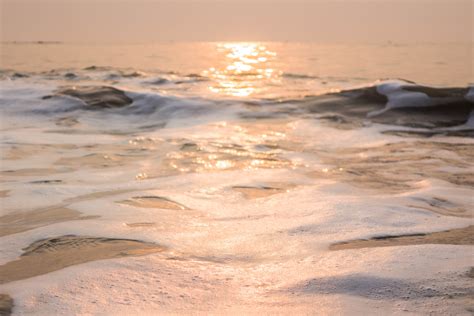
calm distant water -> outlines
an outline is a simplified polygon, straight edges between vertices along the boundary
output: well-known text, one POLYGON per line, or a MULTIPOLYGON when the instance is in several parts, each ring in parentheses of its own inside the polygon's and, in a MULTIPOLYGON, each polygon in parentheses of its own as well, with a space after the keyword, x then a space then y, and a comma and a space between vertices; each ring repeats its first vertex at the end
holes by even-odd
POLYGON ((238 96, 262 96, 269 97, 273 96, 311 94, 331 89, 370 83, 380 79, 406 79, 422 84, 441 86, 464 86, 473 82, 473 43, 443 44, 356 44, 280 43, 175 43, 121 45, 117 44, 22 44, 4 43, 1 48, 3 69, 13 69, 19 71, 48 71, 56 69, 78 70, 92 65, 137 71, 153 74, 199 75, 211 79, 210 83, 192 88, 196 94, 210 94, 238 96))

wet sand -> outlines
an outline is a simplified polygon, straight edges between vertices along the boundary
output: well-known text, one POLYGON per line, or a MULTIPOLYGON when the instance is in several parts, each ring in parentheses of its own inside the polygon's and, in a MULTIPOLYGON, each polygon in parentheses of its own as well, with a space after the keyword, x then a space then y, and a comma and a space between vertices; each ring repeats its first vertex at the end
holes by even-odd
POLYGON ((424 198, 417 197, 413 199, 415 203, 407 206, 416 208, 423 209, 446 216, 452 216, 468 218, 472 218, 473 214, 473 211, 468 209, 468 208, 457 204, 453 202, 446 199, 440 197, 424 198))
POLYGON ((11 315, 12 310, 13 306, 13 300, 9 295, 5 294, 0 294, 0 316, 7 316, 11 315))
POLYGON ((104 191, 91 193, 65 199, 64 202, 50 207, 20 212, 12 212, 2 216, 0 216, 0 236, 4 236, 22 232, 41 227, 57 223, 74 220, 82 220, 95 219, 99 217, 94 215, 88 216, 84 216, 79 212, 70 208, 69 205, 73 203, 97 199, 104 197, 130 192, 135 190, 114 190, 110 191, 104 191))
POLYGON ((1 174, 4 177, 20 177, 39 176, 48 176, 57 173, 64 172, 59 170, 51 168, 23 168, 25 169, 8 170, 2 171, 1 174))
POLYGON ((77 126, 79 123, 78 119, 77 119, 74 117, 63 117, 61 118, 60 118, 55 121, 57 126, 66 127, 70 127, 77 126))
POLYGON ((93 237, 68 235, 40 240, 23 249, 24 252, 19 259, 12 261, 0 266, 0 284, 29 278, 62 269, 66 267, 97 260, 125 257, 134 256, 140 256, 163 251, 165 247, 152 243, 144 242, 136 240, 93 237))
POLYGON ((147 208, 168 209, 173 210, 185 210, 190 209, 185 206, 177 202, 171 200, 165 197, 155 196, 136 196, 138 197, 133 197, 129 199, 121 201, 118 203, 134 206, 136 207, 147 208))
POLYGON ((127 223, 125 224, 129 227, 151 227, 156 225, 156 223, 152 222, 139 222, 135 223, 127 223))
POLYGON ((64 202, 68 203, 72 203, 86 201, 90 200, 99 199, 103 197, 105 197, 122 194, 125 193, 136 191, 135 189, 123 189, 119 190, 101 191, 81 195, 64 200, 64 202))
POLYGON ((233 186, 232 189, 243 194, 246 199, 254 199, 266 197, 276 194, 284 193, 289 191, 290 189, 295 187, 297 185, 286 183, 273 183, 266 186, 233 186))
POLYGON ((82 220, 98 218, 100 216, 82 216, 82 213, 66 207, 54 207, 24 212, 14 212, 0 217, 0 236, 4 236, 26 231, 40 227, 71 220, 82 220))
POLYGON ((330 250, 340 250, 365 248, 382 247, 403 246, 427 244, 467 245, 474 245, 474 225, 465 228, 457 229, 425 234, 400 235, 398 236, 384 236, 363 240, 356 240, 338 243, 334 244, 329 247, 330 250))

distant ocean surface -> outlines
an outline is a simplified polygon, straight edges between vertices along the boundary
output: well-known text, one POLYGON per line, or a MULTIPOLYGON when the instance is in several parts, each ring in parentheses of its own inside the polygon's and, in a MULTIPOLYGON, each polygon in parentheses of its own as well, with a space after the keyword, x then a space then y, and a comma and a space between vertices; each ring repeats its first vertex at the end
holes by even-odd
POLYGON ((367 313, 466 314, 473 280, 465 275, 472 265, 472 220, 474 188, 474 88, 472 43, 435 44, 431 43, 403 44, 229 43, 81 44, 40 42, 36 43, 2 43, 0 77, 1 222, 0 279, 1 292, 10 294, 15 303, 15 313, 63 314, 212 313, 261 313, 338 314, 367 313), (448 237, 431 235, 442 230, 448 237), (29 264, 40 257, 43 263, 29 264))
POLYGON ((134 72, 141 71, 149 77, 162 75, 171 76, 201 75, 211 80, 217 86, 226 83, 220 75, 225 75, 228 80, 239 79, 239 71, 243 72, 245 81, 255 89, 249 94, 265 97, 287 93, 297 95, 312 94, 332 88, 340 88, 356 84, 367 84, 382 79, 404 79, 427 85, 446 86, 465 86, 473 83, 473 43, 455 43, 447 44, 425 43, 406 44, 400 43, 365 44, 271 43, 252 43, 236 46, 231 43, 189 43, 123 44, 92 44, 50 43, 43 44, 31 43, 1 43, 1 66, 3 70, 13 69, 17 71, 38 72, 77 70, 92 66, 107 67, 111 70, 134 72), (227 68, 234 63, 241 63, 252 66, 251 70, 227 68), (271 76, 265 76, 264 81, 254 76, 268 70, 273 72, 271 76))

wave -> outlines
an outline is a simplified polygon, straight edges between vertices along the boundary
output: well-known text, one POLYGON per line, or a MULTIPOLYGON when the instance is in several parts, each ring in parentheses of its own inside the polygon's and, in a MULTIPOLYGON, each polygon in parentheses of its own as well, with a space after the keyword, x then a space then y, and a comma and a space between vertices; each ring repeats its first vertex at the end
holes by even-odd
MULTIPOLYGON (((68 85, 57 88, 50 93, 44 93, 39 99, 43 102, 38 102, 38 91, 29 92, 27 81, 31 79, 27 76, 20 76, 9 85, 12 89, 7 98, 2 97, 1 104, 6 105, 16 103, 15 107, 5 107, 22 111, 21 101, 24 105, 23 110, 44 115, 77 111, 99 111, 125 116, 144 116, 143 121, 170 119, 219 114, 230 115, 237 113, 241 119, 258 119, 278 117, 307 117, 308 115, 339 128, 353 128, 362 127, 370 123, 376 123, 414 129, 410 133, 429 135, 443 134, 448 135, 470 135, 474 133, 474 87, 430 87, 403 80, 385 80, 351 89, 331 90, 323 94, 295 99, 246 99, 232 99, 180 97, 166 94, 166 92, 156 91, 149 86, 158 85, 176 84, 180 81, 154 76, 152 80, 135 82, 134 88, 123 89, 114 85, 97 84, 97 80, 88 81, 81 85, 75 72, 54 72, 69 79, 65 83, 75 80, 76 85, 68 85), (27 91, 21 97, 18 91, 27 91)), ((189 76, 188 80, 204 80, 200 75, 189 76)), ((407 134, 407 129, 394 131, 395 134, 407 134)), ((42 83, 51 88, 51 80, 42 83)), ((91 71, 100 71, 95 67, 91 71)), ((140 78, 141 74, 133 77, 140 78)))
POLYGON ((474 106, 474 87, 456 88, 440 88, 418 85, 411 82, 398 80, 382 81, 375 84, 358 88, 334 92, 322 95, 305 98, 302 102, 304 107, 311 113, 326 114, 330 113, 338 115, 337 123, 342 124, 347 121, 351 123, 363 121, 408 127, 429 129, 431 134, 444 133, 454 130, 452 129, 474 130, 473 120, 474 106))
POLYGON ((43 99, 48 99, 53 97, 68 96, 82 101, 85 107, 94 109, 105 108, 113 108, 122 107, 130 104, 134 101, 126 95, 125 92, 116 88, 108 86, 80 86, 78 87, 64 88, 59 90, 53 95, 44 96, 43 99))

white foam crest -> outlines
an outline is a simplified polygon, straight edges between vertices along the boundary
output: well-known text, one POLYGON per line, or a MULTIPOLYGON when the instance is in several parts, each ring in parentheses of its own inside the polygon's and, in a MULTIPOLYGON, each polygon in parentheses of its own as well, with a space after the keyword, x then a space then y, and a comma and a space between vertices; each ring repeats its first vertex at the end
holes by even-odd
POLYGON ((465 95, 465 99, 466 99, 471 102, 474 103, 474 86, 471 86, 469 90, 468 89, 468 93, 465 95))
POLYGON ((378 93, 387 97, 388 101, 384 109, 368 113, 367 117, 374 117, 390 110, 408 107, 429 107, 448 102, 450 99, 454 100, 457 98, 441 98, 429 97, 426 93, 415 91, 408 91, 403 89, 403 87, 411 86, 415 87, 418 85, 409 82, 398 80, 391 81, 386 81, 376 85, 376 89, 378 93))

